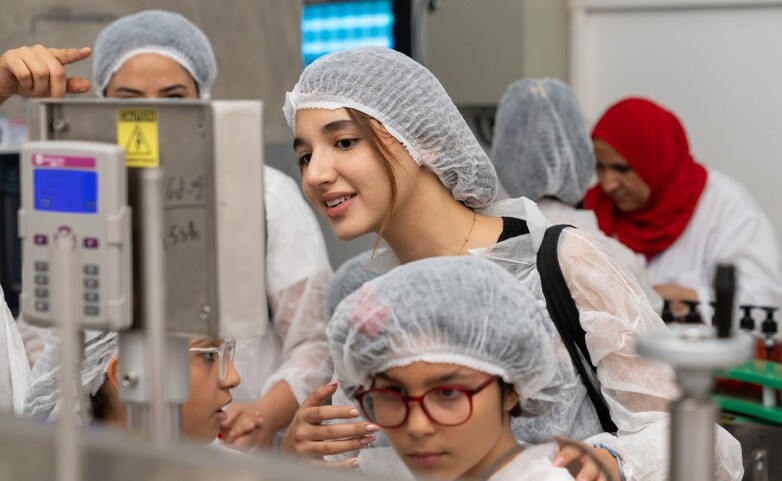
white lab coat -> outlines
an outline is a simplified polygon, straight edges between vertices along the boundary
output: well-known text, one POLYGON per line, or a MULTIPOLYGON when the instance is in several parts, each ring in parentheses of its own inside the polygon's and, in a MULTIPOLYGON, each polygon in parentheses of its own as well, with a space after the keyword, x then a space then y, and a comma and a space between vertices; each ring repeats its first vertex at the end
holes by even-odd
POLYGON ((606 237, 600 229, 594 211, 575 208, 555 199, 549 198, 542 198, 537 203, 538 207, 545 217, 553 224, 567 224, 589 232, 607 239, 606 246, 610 251, 613 259, 625 266, 638 282, 656 313, 662 313, 663 300, 650 284, 643 259, 623 244, 613 238, 606 237))
POLYGON ((559 449, 559 445, 553 442, 527 447, 517 455, 507 464, 488 478, 488 481, 571 481, 575 478, 565 468, 553 466, 552 462, 559 449))
POLYGON ((266 263, 266 293, 272 315, 265 336, 238 340, 235 362, 242 383, 231 392, 236 402, 255 401, 277 382, 286 381, 300 404, 315 387, 330 381, 333 372, 325 330, 324 298, 326 287, 333 274, 320 228, 310 208, 293 179, 273 168, 265 166, 264 177, 267 244, 266 263))
POLYGON ((24 400, 32 380, 32 376, 22 339, 17 329, 16 323, 5 301, 2 289, 0 289, 0 335, 0 412, 12 412, 18 415, 22 414, 24 400))
MULTIPOLYGON (((648 262, 647 271, 652 285, 674 283, 695 289, 701 302, 700 307, 706 321, 711 322, 712 310, 708 303, 714 299, 712 284, 718 263, 734 263, 737 269, 737 288, 735 304, 768 305, 782 307, 782 278, 778 245, 772 224, 746 190, 738 183, 720 172, 709 170, 707 183, 690 221, 678 239, 669 247, 648 262)), ((738 319, 738 308, 733 319, 738 319)))

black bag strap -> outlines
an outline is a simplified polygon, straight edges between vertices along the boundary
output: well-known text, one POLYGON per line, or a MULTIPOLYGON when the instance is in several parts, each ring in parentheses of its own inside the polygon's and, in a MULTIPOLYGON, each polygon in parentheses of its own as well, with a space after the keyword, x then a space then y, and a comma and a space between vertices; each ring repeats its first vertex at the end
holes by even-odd
POLYGON ((611 418, 607 404, 599 389, 593 383, 585 368, 583 360, 588 363, 592 370, 596 374, 596 369, 591 360, 585 341, 585 333, 580 324, 578 310, 567 285, 561 270, 558 257, 558 239, 563 229, 571 226, 562 224, 549 227, 546 231, 540 248, 537 254, 537 268, 540 275, 542 288, 549 314, 567 349, 573 363, 580 375, 598 415, 604 431, 612 433, 617 432, 617 427, 611 418))

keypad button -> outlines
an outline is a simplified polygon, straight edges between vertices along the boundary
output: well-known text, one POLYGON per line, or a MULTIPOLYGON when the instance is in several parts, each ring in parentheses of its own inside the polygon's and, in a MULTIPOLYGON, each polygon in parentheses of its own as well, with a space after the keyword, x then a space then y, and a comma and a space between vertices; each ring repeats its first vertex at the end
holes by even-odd
POLYGON ((98 302, 99 298, 99 296, 97 292, 86 292, 84 295, 84 300, 87 302, 98 302))
POLYGON ((47 288, 36 288, 35 291, 35 296, 39 298, 48 298, 49 296, 49 292, 47 288))
POLYGON ((99 315, 99 307, 94 305, 88 305, 84 307, 84 314, 90 316, 95 316, 99 315))
POLYGON ((99 273, 99 269, 97 265, 92 264, 88 264, 84 266, 84 274, 89 275, 96 275, 99 273))
POLYGON ((90 278, 88 278, 84 280, 84 287, 90 289, 95 289, 99 287, 99 284, 98 279, 90 278))
POLYGON ((44 312, 48 312, 49 310, 49 303, 44 301, 36 301, 35 304, 35 308, 37 311, 44 312))
POLYGON ((36 275, 34 280, 36 285, 48 285, 48 276, 44 275, 36 275))
POLYGON ((47 262, 41 261, 37 261, 34 263, 34 267, 35 271, 40 272, 47 272, 49 266, 47 262))
POLYGON ((99 241, 97 238, 87 237, 88 238, 84 238, 83 243, 84 248, 89 249, 97 249, 99 246, 99 241))

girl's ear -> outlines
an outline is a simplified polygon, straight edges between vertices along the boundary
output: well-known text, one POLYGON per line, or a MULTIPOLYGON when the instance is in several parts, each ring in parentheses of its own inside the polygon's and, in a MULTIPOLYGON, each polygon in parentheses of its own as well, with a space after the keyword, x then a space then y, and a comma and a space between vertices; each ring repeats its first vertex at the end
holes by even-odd
POLYGON ((514 388, 511 388, 504 390, 503 409, 503 413, 509 413, 512 415, 518 415, 515 413, 520 412, 520 407, 519 403, 520 399, 514 388))
POLYGON ((118 390, 119 382, 119 375, 118 358, 115 354, 109 362, 107 372, 107 378, 114 388, 118 390))

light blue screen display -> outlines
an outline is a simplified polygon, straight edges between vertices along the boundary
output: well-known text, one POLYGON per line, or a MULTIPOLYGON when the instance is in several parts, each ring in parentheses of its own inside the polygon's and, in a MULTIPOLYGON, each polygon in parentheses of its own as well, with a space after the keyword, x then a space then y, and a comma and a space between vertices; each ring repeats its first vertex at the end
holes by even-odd
POLYGON ((34 174, 34 204, 36 210, 67 213, 93 214, 97 212, 98 179, 97 172, 55 169, 35 169, 34 174))
POLYGON ((360 1, 331 2, 305 5, 302 17, 302 54, 305 67, 319 57, 328 53, 363 46, 379 46, 394 48, 394 17, 392 0, 366 0, 360 1))

